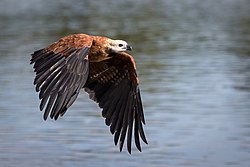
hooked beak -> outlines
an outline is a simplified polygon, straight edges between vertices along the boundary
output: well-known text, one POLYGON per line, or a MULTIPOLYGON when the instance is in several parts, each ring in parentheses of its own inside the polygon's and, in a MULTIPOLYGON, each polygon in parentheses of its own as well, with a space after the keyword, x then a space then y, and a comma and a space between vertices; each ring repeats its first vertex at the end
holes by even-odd
POLYGON ((131 51, 132 51, 132 46, 128 45, 127 46, 126 50, 131 51))

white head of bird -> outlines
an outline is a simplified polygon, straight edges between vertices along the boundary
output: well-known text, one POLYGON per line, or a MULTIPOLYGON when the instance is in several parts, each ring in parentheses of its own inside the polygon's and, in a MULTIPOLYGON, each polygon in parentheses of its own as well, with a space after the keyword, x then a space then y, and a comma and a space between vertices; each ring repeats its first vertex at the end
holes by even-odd
POLYGON ((109 42, 109 46, 108 46, 110 51, 113 52, 117 53, 120 52, 128 51, 132 51, 132 47, 129 45, 128 44, 126 41, 122 40, 110 40, 109 42))

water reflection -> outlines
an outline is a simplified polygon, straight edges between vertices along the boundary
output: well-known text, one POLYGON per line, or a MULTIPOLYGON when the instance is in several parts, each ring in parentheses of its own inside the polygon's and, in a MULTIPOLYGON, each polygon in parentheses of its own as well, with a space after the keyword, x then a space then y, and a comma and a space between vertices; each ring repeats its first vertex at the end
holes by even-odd
POLYGON ((0 156, 1 166, 104 166, 178 166, 235 166, 248 167, 250 163, 250 131, 249 114, 250 102, 249 86, 250 76, 249 69, 250 65, 249 52, 249 1, 243 0, 238 2, 229 0, 219 2, 215 1, 209 1, 201 2, 196 0, 186 1, 140 1, 120 0, 98 1, 83 1, 75 0, 71 1, 27 0, 2 0, 0 4, 0 97, 0 156), (130 42, 135 50, 133 54, 137 62, 147 123, 145 128, 150 145, 143 145, 143 153, 139 153, 133 150, 133 155, 129 156, 126 152, 118 153, 118 149, 113 144, 112 138, 100 115, 100 111, 95 103, 89 100, 86 94, 82 93, 78 99, 65 116, 57 121, 42 121, 42 113, 38 112, 38 100, 32 82, 34 75, 29 62, 31 52, 45 46, 64 35, 81 32, 92 34, 102 34, 115 38, 125 39, 130 42))

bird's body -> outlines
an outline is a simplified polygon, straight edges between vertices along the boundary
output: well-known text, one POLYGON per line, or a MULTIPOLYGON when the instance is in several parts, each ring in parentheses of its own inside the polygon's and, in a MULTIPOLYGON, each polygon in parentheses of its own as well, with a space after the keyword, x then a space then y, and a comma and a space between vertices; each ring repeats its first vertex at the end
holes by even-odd
POLYGON ((134 138, 137 148, 141 151, 139 136, 146 143, 147 143, 142 124, 145 124, 142 104, 138 85, 139 81, 137 76, 135 63, 133 57, 124 51, 133 49, 124 41, 120 40, 113 40, 109 38, 98 36, 93 36, 85 34, 74 34, 62 38, 47 47, 32 53, 31 64, 34 63, 34 71, 36 75, 34 82, 37 91, 41 100, 40 107, 41 112, 45 109, 44 114, 45 121, 49 115, 53 119, 57 119, 59 115, 62 116, 73 103, 77 97, 82 87, 89 95, 90 99, 96 101, 102 109, 102 115, 105 119, 106 125, 110 126, 111 133, 115 134, 114 139, 115 145, 119 142, 121 151, 127 135, 127 149, 131 154, 131 147, 132 133, 134 130, 134 138))

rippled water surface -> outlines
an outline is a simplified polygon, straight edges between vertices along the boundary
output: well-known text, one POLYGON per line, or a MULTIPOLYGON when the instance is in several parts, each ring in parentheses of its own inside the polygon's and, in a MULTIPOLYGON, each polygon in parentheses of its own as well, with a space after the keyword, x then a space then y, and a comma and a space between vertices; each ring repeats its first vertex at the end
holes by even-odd
POLYGON ((82 0, 62 1, 40 0, 0 0, 0 154, 0 166, 6 167, 19 166, 23 167, 32 166, 63 166, 68 167, 83 166, 92 167, 103 166, 118 167, 141 166, 148 167, 161 166, 182 167, 186 166, 195 167, 220 167, 224 166, 245 167, 250 167, 250 14, 250 2, 246 0, 201 1, 197 0, 182 1, 166 0, 159 1, 141 0, 112 0, 102 1, 82 0), (145 131, 149 141, 149 145, 142 145, 143 149, 142 154, 134 148, 131 156, 125 150, 120 153, 118 149, 113 143, 113 137, 105 125, 99 108, 82 92, 75 103, 68 111, 65 116, 56 121, 50 120, 42 121, 42 113, 38 110, 39 100, 32 83, 34 78, 33 67, 29 65, 30 53, 55 41, 61 37, 73 33, 84 33, 107 36, 128 41, 134 48, 133 55, 137 63, 146 119, 145 131))

